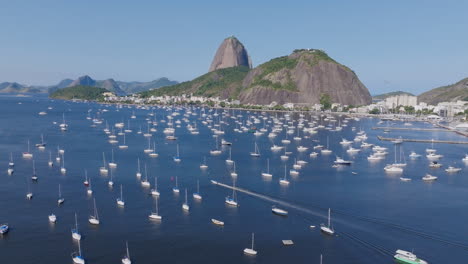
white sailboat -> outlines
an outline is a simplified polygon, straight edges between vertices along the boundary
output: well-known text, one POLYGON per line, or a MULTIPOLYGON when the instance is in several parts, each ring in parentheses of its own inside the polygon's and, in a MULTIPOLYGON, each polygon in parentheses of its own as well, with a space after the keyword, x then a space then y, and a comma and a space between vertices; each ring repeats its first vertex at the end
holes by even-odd
POLYGON ((119 145, 119 149, 128 149, 128 145, 126 145, 126 135, 124 132, 123 139, 123 144, 121 145, 119 145))
POLYGON ((208 168, 208 166, 206 162, 206 157, 204 157, 204 162, 200 165, 200 169, 202 169, 203 170, 208 168))
POLYGON ((333 226, 332 228, 331 225, 331 210, 329 207, 328 214, 328 223, 327 225, 321 224, 321 231, 329 235, 334 235, 335 230, 334 232, 333 226))
POLYGON ((78 247, 79 251, 77 252, 72 253, 72 259, 75 264, 85 264, 85 260, 83 256, 82 255, 81 249, 80 240, 78 240, 78 247))
POLYGON ((56 215, 54 214, 52 214, 48 216, 49 221, 52 223, 56 223, 57 219, 56 215))
POLYGON ((122 258, 121 262, 123 263, 121 264, 131 264, 130 253, 129 255, 128 240, 126 243, 126 255, 122 258))
POLYGON ((95 198, 93 198, 94 208, 94 215, 91 215, 88 220, 89 220, 89 223, 95 225, 99 225, 100 223, 100 222, 97 209, 96 204, 95 198))
POLYGON ((237 177, 238 175, 236 171, 236 164, 234 161, 233 166, 233 171, 230 173, 231 177, 237 177))
POLYGON ((202 200, 202 197, 199 190, 199 180, 197 180, 197 192, 195 193, 193 193, 193 198, 198 200, 202 200))
POLYGON ((140 178, 142 175, 141 174, 140 165, 140 161, 138 157, 137 164, 138 164, 137 167, 136 177, 140 178))
POLYGON ((236 206, 237 208, 238 204, 236 198, 236 192, 235 181, 233 181, 232 196, 227 196, 225 199, 225 203, 232 206, 236 206))
POLYGON ((123 198, 123 188, 121 183, 120 193, 121 193, 120 197, 119 199, 118 197, 116 201, 118 206, 122 206, 123 207, 125 206, 125 202, 123 198))
POLYGON ((156 197, 155 206, 156 211, 151 213, 149 216, 150 219, 161 220, 162 220, 162 216, 159 215, 158 206, 158 199, 159 201, 158 197, 156 197))
POLYGON ((254 148, 254 152, 251 152, 250 155, 254 157, 260 157, 260 154, 257 143, 255 141, 254 148))
POLYGON ((91 179, 90 177, 88 181, 87 194, 90 195, 93 193, 93 192, 91 184, 91 179))
POLYGON ((187 191, 187 189, 185 189, 185 201, 182 206, 182 209, 186 211, 189 211, 190 208, 188 204, 187 191))
POLYGON ((321 154, 326 155, 333 153, 331 152, 333 151, 329 149, 329 138, 327 135, 327 148, 325 149, 321 149, 321 154))
POLYGON ((72 234, 72 238, 76 240, 81 240, 81 236, 82 237, 79 231, 78 226, 77 218, 77 214, 75 212, 75 228, 71 230, 72 234))
POLYGON ((141 181, 141 185, 144 187, 150 187, 150 182, 148 181, 147 166, 145 163, 145 176, 144 180, 141 181))
POLYGON ((177 143, 177 155, 173 157, 173 160, 176 162, 180 162, 181 160, 180 156, 179 155, 179 146, 177 143))
POLYGON ((108 182, 108 186, 112 188, 114 184, 113 179, 113 173, 111 169, 110 172, 110 178, 108 182))
POLYGON ((180 191, 178 187, 178 178, 176 175, 175 180, 175 187, 172 188, 174 189, 172 189, 174 193, 179 193, 180 191))
POLYGON ((257 255, 257 251, 254 250, 254 233, 252 233, 252 241, 251 248, 246 248, 244 249, 244 253, 250 255, 257 255))
POLYGON ((272 174, 270 174, 269 167, 269 159, 267 159, 267 172, 263 172, 260 174, 264 177, 272 177, 272 174))
POLYGON ((50 150, 49 153, 49 158, 48 165, 49 167, 53 167, 52 154, 50 150))
POLYGON ((279 181, 281 185, 289 185, 290 182, 287 179, 287 172, 286 165, 285 163, 284 170, 284 178, 280 179, 280 181, 279 181))
POLYGON ((233 164, 234 162, 232 159, 232 148, 230 148, 229 151, 229 157, 230 158, 226 159, 226 163, 229 165, 233 164))
POLYGON ((62 174, 65 174, 66 172, 65 163, 64 156, 64 152, 62 155, 62 164, 60 170, 62 174))
POLYGON ((100 173, 103 174, 107 174, 108 172, 107 166, 105 158, 105 154, 103 151, 103 165, 104 166, 100 167, 100 173))
POLYGON ((158 188, 157 177, 155 177, 155 185, 154 189, 151 189, 151 194, 154 196, 158 196, 160 195, 160 191, 159 193, 158 188))
POLYGON ((111 153, 111 162, 108 163, 109 168, 116 168, 117 166, 117 164, 114 160, 114 152, 112 148, 111 153))
POLYGON ((153 150, 150 154, 149 152, 149 156, 152 158, 154 158, 158 157, 158 153, 156 153, 155 142, 154 140, 153 142, 153 150))
POLYGON ((23 152, 22 154, 23 158, 29 159, 33 157, 33 155, 30 151, 30 142, 28 139, 28 148, 27 152, 23 152))
POLYGON ((62 196, 61 191, 61 184, 59 184, 59 191, 58 202, 57 200, 58 205, 59 205, 63 204, 65 200, 62 196))
POLYGON ((32 181, 37 181, 38 179, 38 177, 36 173, 35 166, 35 160, 32 161, 33 172, 32 177, 31 176, 32 181))

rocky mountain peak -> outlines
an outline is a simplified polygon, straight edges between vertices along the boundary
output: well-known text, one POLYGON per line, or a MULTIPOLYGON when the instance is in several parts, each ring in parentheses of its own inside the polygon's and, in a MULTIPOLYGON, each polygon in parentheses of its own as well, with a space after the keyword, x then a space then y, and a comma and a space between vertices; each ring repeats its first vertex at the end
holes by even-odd
POLYGON ((246 66, 251 68, 250 58, 244 46, 238 39, 233 36, 227 38, 222 42, 217 51, 209 69, 209 73, 210 72, 220 69, 239 66, 246 66))

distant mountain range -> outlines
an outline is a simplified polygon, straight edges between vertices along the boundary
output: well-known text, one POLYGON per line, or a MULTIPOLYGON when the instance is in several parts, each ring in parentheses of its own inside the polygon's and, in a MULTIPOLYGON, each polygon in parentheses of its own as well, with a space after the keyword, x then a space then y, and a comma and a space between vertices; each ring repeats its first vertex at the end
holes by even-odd
POLYGON ((50 93, 67 87, 78 86, 91 86, 104 88, 121 96, 159 88, 162 87, 178 84, 178 82, 167 79, 169 78, 164 77, 148 82, 132 82, 116 81, 112 79, 102 80, 94 80, 89 75, 84 75, 75 80, 69 79, 65 79, 59 82, 58 84, 49 86, 30 86, 24 85, 14 82, 6 82, 0 83, 0 93, 50 93))

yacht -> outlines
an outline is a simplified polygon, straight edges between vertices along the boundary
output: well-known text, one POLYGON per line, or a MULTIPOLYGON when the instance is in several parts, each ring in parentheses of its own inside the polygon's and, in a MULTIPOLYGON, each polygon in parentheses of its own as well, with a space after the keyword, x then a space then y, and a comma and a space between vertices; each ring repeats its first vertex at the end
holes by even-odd
POLYGON ((413 159, 421 157, 421 155, 416 153, 417 152, 411 151, 410 155, 408 156, 413 159))
POLYGON ((172 189, 174 193, 178 194, 180 191, 178 187, 178 178, 176 175, 175 180, 175 187, 172 188, 174 189, 172 189))
POLYGON ((400 176, 400 180, 404 182, 407 182, 413 180, 411 178, 401 177, 400 176))
POLYGON ((264 177, 272 177, 272 174, 270 173, 269 164, 269 159, 267 159, 267 171, 265 172, 263 172, 260 174, 264 177))
POLYGON ((81 247, 79 239, 78 241, 78 245, 79 251, 77 252, 72 253, 72 259, 75 264, 85 264, 85 260, 82 255, 81 251, 81 247))
POLYGON ((398 249, 400 250, 397 250, 395 256, 394 254, 394 258, 398 263, 407 264, 429 264, 425 260, 419 259, 416 255, 411 252, 406 251, 402 250, 398 249))
POLYGON ((190 208, 188 204, 187 191, 187 189, 185 189, 185 201, 182 206, 182 209, 186 211, 189 211, 190 208))
POLYGON ((431 161, 429 165, 430 168, 438 168, 442 167, 442 164, 437 162, 438 161, 431 161))
POLYGON ((121 262, 123 263, 121 264, 130 264, 132 263, 130 257, 128 245, 128 242, 126 242, 126 255, 122 258, 121 262))
POLYGON ((123 198, 123 194, 122 183, 120 187, 121 194, 119 199, 118 197, 116 201, 118 206, 123 206, 121 207, 125 206, 125 202, 123 198))
POLYGON ((255 141, 255 148, 254 152, 250 152, 250 155, 254 157, 260 157, 260 154, 257 143, 255 141))
POLYGON ((158 204, 158 199, 159 201, 158 197, 156 197, 155 206, 156 211, 155 212, 151 212, 151 214, 149 216, 150 219, 158 220, 162 220, 162 216, 159 215, 158 204))
POLYGON ((152 190, 150 191, 152 196, 159 196, 160 194, 160 192, 158 190, 157 177, 155 177, 155 185, 154 189, 150 189, 152 190))
POLYGON ((49 221, 52 223, 56 223, 57 219, 56 215, 54 214, 52 214, 48 216, 49 221))
POLYGON ((273 151, 280 151, 283 147, 277 145, 273 145, 270 149, 273 151))
POLYGON ((339 157, 336 157, 336 160, 334 162, 335 164, 340 165, 351 165, 352 163, 352 161, 345 160, 339 157))
POLYGON ((202 197, 199 190, 199 180, 197 180, 197 192, 195 193, 193 193, 193 198, 198 200, 202 200, 202 197))
POLYGON ((403 168, 396 166, 392 165, 388 165, 384 167, 385 172, 392 173, 401 173, 403 172, 403 168))
POLYGON ((238 204, 236 200, 235 184, 235 180, 233 183, 232 191, 233 190, 231 198, 230 196, 227 196, 225 199, 225 203, 232 206, 236 206, 237 208, 238 204))
POLYGON ((98 218, 98 213, 96 205, 95 199, 93 199, 94 207, 94 215, 91 215, 88 220, 89 220, 89 223, 95 225, 99 225, 100 223, 99 216, 98 218))
POLYGON ((216 224, 214 225, 224 226, 224 222, 216 219, 211 219, 212 223, 216 224))

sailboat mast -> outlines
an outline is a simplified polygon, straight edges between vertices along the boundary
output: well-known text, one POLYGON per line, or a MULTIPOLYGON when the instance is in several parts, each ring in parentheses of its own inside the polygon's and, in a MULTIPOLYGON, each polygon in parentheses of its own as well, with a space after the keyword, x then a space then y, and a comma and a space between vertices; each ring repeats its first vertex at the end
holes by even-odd
POLYGON ((328 227, 330 227, 330 213, 331 209, 329 207, 328 214, 328 227))
POLYGON ((254 248, 254 233, 252 233, 252 251, 254 248))

